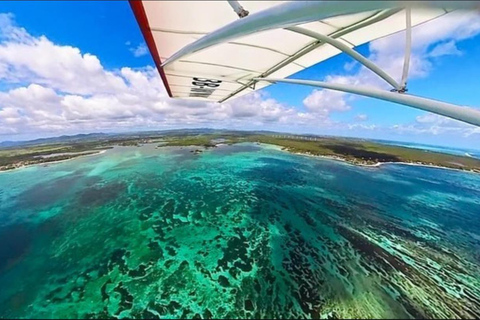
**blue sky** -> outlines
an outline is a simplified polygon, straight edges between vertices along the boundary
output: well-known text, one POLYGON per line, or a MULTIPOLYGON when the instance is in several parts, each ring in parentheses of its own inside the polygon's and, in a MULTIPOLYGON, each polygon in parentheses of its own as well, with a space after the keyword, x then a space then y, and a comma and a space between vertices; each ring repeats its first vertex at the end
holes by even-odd
POLYGON ((1 1, 0 6, 0 13, 13 13, 17 24, 25 29, 34 36, 46 35, 52 42, 61 45, 68 45, 79 48, 84 52, 88 52, 96 55, 106 69, 120 68, 125 66, 136 67, 142 67, 153 62, 148 54, 137 58, 129 51, 126 42, 130 42, 133 47, 145 42, 127 1, 1 1))
MULTIPOLYGON (((280 84, 270 86, 258 93, 226 105, 206 104, 198 105, 198 109, 209 112, 181 112, 182 108, 192 110, 192 104, 182 105, 181 101, 172 101, 166 97, 140 31, 127 1, 32 1, 28 2, 2 1, 0 5, 1 22, 0 54, 0 140, 13 140, 96 131, 110 132, 144 129, 168 129, 178 127, 200 127, 261 129, 387 139, 463 147, 480 149, 480 129, 407 107, 372 99, 334 93, 319 92, 313 88, 280 84)), ((423 26, 427 31, 414 32, 414 62, 408 84, 410 93, 462 105, 480 107, 478 91, 480 87, 480 29, 479 16, 472 14, 423 26)), ((360 78, 368 84, 373 77, 357 65, 351 65, 351 58, 343 54, 296 74, 293 78, 331 80, 360 78)), ((400 76, 392 61, 403 54, 394 50, 396 36, 355 48, 364 55, 374 57, 396 76, 400 76)))

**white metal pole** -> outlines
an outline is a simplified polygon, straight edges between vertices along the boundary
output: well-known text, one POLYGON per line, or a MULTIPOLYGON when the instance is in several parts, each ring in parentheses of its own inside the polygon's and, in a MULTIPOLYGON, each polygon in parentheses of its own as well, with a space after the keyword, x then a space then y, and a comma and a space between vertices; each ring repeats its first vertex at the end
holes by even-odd
POLYGON ((406 90, 406 85, 408 76, 410 60, 411 52, 411 36, 412 32, 411 19, 411 8, 406 8, 405 15, 406 13, 406 41, 404 62, 402 76, 400 86, 401 84, 401 91, 405 92, 406 90))
POLYGON ((228 0, 228 2, 237 15, 241 18, 248 16, 249 12, 243 8, 237 0, 228 0))
POLYGON ((400 93, 396 93, 368 87, 354 86, 342 84, 336 84, 317 81, 290 79, 262 78, 255 78, 255 80, 260 81, 277 82, 312 86, 356 94, 396 103, 442 115, 454 119, 471 124, 476 126, 480 126, 480 111, 469 107, 460 106, 426 98, 400 93))
POLYGON ((236 20, 229 24, 206 35, 176 52, 162 64, 163 67, 187 55, 217 44, 225 42, 254 33, 279 28, 284 28, 300 24, 321 20, 327 18, 338 16, 382 9, 409 7, 421 7, 426 8, 433 7, 459 9, 476 9, 480 6, 477 1, 291 1, 250 15, 242 19, 236 20))
POLYGON ((402 86, 398 83, 389 75, 370 60, 368 59, 340 41, 332 38, 328 36, 317 33, 300 27, 295 26, 293 27, 289 27, 285 29, 314 38, 321 41, 329 44, 335 47, 345 53, 349 55, 382 78, 396 89, 400 90, 402 86))

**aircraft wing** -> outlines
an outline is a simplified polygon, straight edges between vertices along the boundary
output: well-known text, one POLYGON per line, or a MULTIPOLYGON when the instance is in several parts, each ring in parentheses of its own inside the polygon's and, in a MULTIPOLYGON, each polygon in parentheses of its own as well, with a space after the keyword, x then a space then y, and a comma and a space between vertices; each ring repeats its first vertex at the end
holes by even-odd
MULTIPOLYGON (((269 82, 258 82, 252 79, 265 77, 278 78, 285 78, 311 66, 326 60, 342 52, 334 46, 306 35, 282 28, 272 29, 253 33, 208 47, 204 49, 184 56, 163 67, 162 63, 183 48, 210 33, 240 19, 228 1, 138 1, 130 0, 130 4, 170 97, 222 102, 268 86, 269 82)), ((406 10, 402 8, 384 8, 351 14, 338 15, 298 25, 305 30, 328 36, 351 48, 406 29, 406 10)), ((411 24, 414 26, 446 14, 450 11, 439 6, 425 10, 411 10, 411 24)), ((281 1, 242 1, 242 5, 251 15, 286 2, 281 1)))

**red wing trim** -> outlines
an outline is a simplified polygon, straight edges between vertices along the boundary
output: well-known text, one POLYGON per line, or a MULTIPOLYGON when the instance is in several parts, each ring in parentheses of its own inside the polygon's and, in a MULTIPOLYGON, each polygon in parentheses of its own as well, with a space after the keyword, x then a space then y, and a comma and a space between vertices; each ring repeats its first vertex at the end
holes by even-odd
POLYGON ((161 61, 148 21, 142 1, 138 0, 129 0, 129 3, 142 32, 144 38, 155 63, 155 64, 165 86, 169 97, 173 97, 164 71, 161 65, 161 61))

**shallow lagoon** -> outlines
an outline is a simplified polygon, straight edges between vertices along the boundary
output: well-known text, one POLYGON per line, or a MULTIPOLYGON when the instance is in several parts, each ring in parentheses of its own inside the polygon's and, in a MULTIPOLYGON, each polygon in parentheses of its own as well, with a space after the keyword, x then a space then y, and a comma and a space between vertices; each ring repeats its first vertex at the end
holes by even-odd
POLYGON ((139 147, 117 147, 102 154, 44 166, 39 165, 0 174, 0 317, 97 318, 113 317, 214 318, 262 317, 303 318, 334 317, 480 317, 480 175, 426 167, 388 164, 377 167, 360 167, 336 161, 289 154, 275 147, 252 144, 231 145, 223 145, 194 155, 191 148, 145 146, 139 147))

